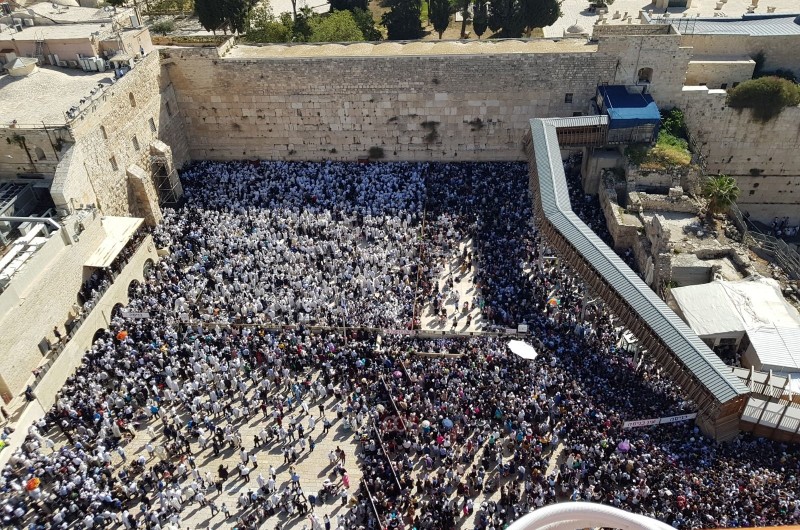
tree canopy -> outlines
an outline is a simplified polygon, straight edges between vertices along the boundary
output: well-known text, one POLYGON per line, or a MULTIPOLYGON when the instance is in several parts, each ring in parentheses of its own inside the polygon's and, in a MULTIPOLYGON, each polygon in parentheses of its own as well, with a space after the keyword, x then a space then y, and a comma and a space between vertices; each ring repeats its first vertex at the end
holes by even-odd
POLYGON ((709 176, 702 185, 702 194, 708 201, 709 213, 726 213, 738 198, 740 193, 740 189, 737 185, 735 178, 728 175, 721 174, 714 176, 709 176))
POLYGON ((364 10, 368 10, 369 0, 330 0, 331 10, 347 10, 352 11, 356 9, 364 10))
POLYGON ((421 0, 391 0, 390 5, 390 10, 383 14, 381 22, 387 29, 389 40, 410 40, 419 39, 422 35, 423 31, 420 19, 421 9, 421 0))
POLYGON ((488 8, 486 0, 475 0, 474 9, 473 30, 479 39, 485 32, 488 26, 488 8))
POLYGON ((760 121, 768 121, 780 114, 783 108, 800 104, 800 86, 788 80, 777 77, 763 77, 755 79, 744 81, 735 88, 729 90, 727 94, 727 105, 734 108, 752 108, 753 117, 760 121))
POLYGON ((364 37, 350 10, 341 10, 332 12, 324 16, 313 17, 310 22, 312 31, 309 42, 336 42, 363 41, 364 37))
POLYGON ((443 32, 448 28, 450 17, 450 4, 449 0, 429 0, 428 17, 439 37, 441 40, 443 32))
POLYGON ((518 38, 534 29, 549 26, 556 22, 561 15, 561 0, 493 0, 489 5, 488 27, 495 33, 494 37, 511 38, 518 38))

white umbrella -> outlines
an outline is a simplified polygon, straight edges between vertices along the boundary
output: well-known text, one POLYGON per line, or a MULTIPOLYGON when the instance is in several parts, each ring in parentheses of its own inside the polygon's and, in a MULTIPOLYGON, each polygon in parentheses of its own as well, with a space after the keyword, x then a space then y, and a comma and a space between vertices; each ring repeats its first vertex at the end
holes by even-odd
POLYGON ((532 360, 536 359, 538 355, 533 346, 523 341, 517 340, 511 340, 508 344, 509 349, 515 354, 520 357, 524 359, 532 360))

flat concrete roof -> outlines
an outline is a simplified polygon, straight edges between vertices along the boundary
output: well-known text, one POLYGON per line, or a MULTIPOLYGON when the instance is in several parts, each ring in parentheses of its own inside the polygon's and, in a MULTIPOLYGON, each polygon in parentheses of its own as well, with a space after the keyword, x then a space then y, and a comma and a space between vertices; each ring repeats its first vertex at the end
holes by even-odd
POLYGON ((41 2, 29 6, 24 10, 33 10, 37 16, 50 19, 57 22, 73 22, 96 21, 99 19, 109 19, 113 16, 113 12, 107 12, 102 9, 84 7, 56 5, 51 2, 41 2))
POLYGON ((597 51, 597 45, 589 44, 587 39, 567 39, 553 40, 553 39, 473 41, 426 41, 337 44, 313 44, 249 46, 237 45, 226 54, 224 58, 245 59, 270 58, 278 59, 285 58, 342 57, 470 55, 481 55, 521 53, 591 53, 597 51))
POLYGON ((8 127, 13 120, 17 120, 18 126, 35 125, 41 126, 42 122, 48 125, 62 125, 66 123, 65 113, 70 107, 78 104, 81 98, 88 97, 91 90, 101 82, 110 84, 114 72, 84 72, 80 70, 51 67, 39 67, 33 74, 23 77, 0 76, 0 100, 3 104, 0 108, 0 127, 8 127))
POLYGON ((8 32, 0 33, 0 45, 5 46, 4 42, 10 42, 14 40, 22 42, 34 42, 41 39, 50 40, 65 39, 89 39, 93 33, 99 33, 101 37, 111 34, 111 23, 105 24, 96 23, 92 24, 69 24, 46 26, 42 26, 24 27, 23 31, 19 32, 8 32))

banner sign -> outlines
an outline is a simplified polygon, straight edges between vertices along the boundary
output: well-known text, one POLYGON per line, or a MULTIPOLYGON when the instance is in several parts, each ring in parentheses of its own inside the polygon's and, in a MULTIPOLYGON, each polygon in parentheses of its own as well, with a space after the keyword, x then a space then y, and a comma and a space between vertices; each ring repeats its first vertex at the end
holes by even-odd
POLYGON ((149 312, 131 312, 121 311, 120 314, 123 318, 140 319, 149 318, 150 316, 149 312))
POLYGON ((662 424, 668 424, 693 419, 697 417, 696 413, 687 414, 661 418, 648 419, 631 421, 624 422, 623 429, 641 427, 645 427, 662 424))

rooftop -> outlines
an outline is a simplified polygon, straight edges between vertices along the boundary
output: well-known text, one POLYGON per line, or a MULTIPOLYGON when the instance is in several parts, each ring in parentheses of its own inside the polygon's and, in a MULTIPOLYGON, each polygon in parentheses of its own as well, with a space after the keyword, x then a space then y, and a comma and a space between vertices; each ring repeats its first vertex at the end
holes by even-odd
POLYGON ((25 10, 34 12, 36 16, 49 19, 55 22, 78 22, 104 20, 110 20, 114 13, 103 9, 83 7, 58 5, 51 2, 41 2, 29 6, 23 10, 23 15, 25 10))
POLYGON ((302 44, 292 45, 236 46, 226 54, 226 58, 244 59, 259 58, 337 57, 398 56, 474 55, 484 55, 517 53, 584 52, 588 53, 597 51, 597 46, 580 39, 545 39, 523 40, 508 39, 510 40, 476 41, 423 41, 339 44, 302 44))
POLYGON ((107 85, 111 83, 113 72, 85 72, 78 70, 46 66, 25 77, 0 76, 0 98, 3 102, 0 112, 0 127, 8 126, 15 119, 21 128, 29 125, 54 124, 66 124, 66 119, 64 113, 71 107, 76 105, 102 82, 107 85), (55 91, 52 87, 59 87, 55 91))
POLYGON ((755 36, 786 36, 795 35, 800 36, 800 15, 794 14, 770 15, 757 15, 744 15, 739 18, 699 18, 694 21, 692 34, 729 34, 755 36))
POLYGON ((6 32, 0 33, 0 47, 6 48, 12 40, 24 42, 29 41, 36 41, 41 39, 52 40, 59 39, 63 40, 72 39, 86 39, 90 38, 92 34, 98 34, 103 36, 111 34, 111 24, 92 23, 94 24, 64 24, 48 26, 42 26, 26 27, 20 32, 6 32))

